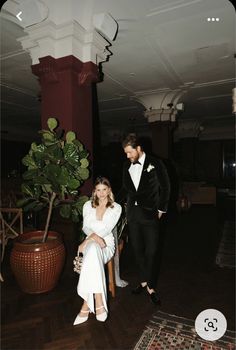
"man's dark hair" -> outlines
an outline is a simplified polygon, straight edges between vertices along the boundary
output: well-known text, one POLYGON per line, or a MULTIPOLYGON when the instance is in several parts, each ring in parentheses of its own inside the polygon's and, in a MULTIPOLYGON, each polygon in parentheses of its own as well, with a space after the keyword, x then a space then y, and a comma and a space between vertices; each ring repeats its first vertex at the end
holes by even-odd
POLYGON ((141 140, 140 139, 136 134, 132 133, 128 134, 125 138, 122 143, 122 147, 124 148, 128 146, 131 146, 133 148, 138 148, 136 147, 140 146, 142 150, 143 149, 141 140))

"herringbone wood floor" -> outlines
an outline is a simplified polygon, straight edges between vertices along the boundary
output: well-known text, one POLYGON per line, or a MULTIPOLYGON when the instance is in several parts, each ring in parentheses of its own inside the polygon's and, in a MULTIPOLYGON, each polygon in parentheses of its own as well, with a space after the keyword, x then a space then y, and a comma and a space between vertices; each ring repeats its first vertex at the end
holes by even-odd
POLYGON ((11 276, 7 276, 2 289, 2 349, 16 349, 20 350, 27 349, 69 350, 82 349, 130 349, 134 343, 137 336, 142 330, 155 308, 149 301, 146 295, 135 298, 131 298, 129 286, 123 289, 117 287, 115 299, 109 296, 109 308, 110 312, 108 320, 104 324, 97 321, 94 315, 90 316, 88 322, 78 326, 73 326, 73 322, 81 306, 82 302, 76 293, 77 275, 71 275, 67 274, 62 277, 57 287, 49 293, 40 295, 28 295, 21 292, 11 276), (144 307, 140 308, 138 303, 142 303, 144 307))
MULTIPOLYGON (((77 276, 72 270, 72 262, 76 245, 76 240, 72 229, 66 224, 63 228, 66 233, 67 261, 63 274, 56 288, 49 293, 38 295, 30 295, 22 293, 16 283, 9 266, 9 253, 5 258, 2 271, 5 280, 1 287, 2 308, 1 345, 1 350, 16 350, 31 349, 40 350, 45 349, 50 350, 109 349, 132 349, 140 336, 146 324, 156 310, 155 306, 151 304, 146 294, 138 296, 132 296, 131 289, 138 281, 138 273, 132 258, 132 253, 128 243, 125 247, 121 259, 121 276, 130 283, 126 288, 116 288, 116 298, 109 297, 109 319, 104 323, 98 322, 92 314, 86 323, 76 326, 72 325, 82 303, 76 292, 77 276)), ((163 232, 160 256, 162 261, 158 286, 161 295, 162 303, 161 310, 176 315, 195 319, 199 312, 207 308, 216 308, 224 313, 228 321, 229 329, 234 329, 234 271, 217 267, 214 262, 217 246, 220 236, 220 224, 217 209, 213 207, 202 206, 193 208, 187 213, 180 214, 166 221, 163 232)), ((62 225, 54 223, 55 229, 62 231, 62 225)))

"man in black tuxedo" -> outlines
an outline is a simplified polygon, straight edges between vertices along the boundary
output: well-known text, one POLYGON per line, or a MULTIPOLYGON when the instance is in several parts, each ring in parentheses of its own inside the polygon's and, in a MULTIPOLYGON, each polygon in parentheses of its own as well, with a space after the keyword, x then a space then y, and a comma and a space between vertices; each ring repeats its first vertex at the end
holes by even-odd
POLYGON ((134 251, 135 257, 140 270, 140 284, 133 290, 133 294, 139 294, 146 289, 151 300, 155 304, 160 304, 160 299, 155 290, 157 279, 157 257, 159 230, 159 221, 163 215, 167 210, 170 191, 170 184, 167 171, 162 161, 146 154, 143 149, 140 141, 135 134, 129 134, 122 143, 123 148, 128 158, 124 165, 123 172, 123 190, 126 194, 127 200, 126 212, 129 231, 129 238, 134 251))

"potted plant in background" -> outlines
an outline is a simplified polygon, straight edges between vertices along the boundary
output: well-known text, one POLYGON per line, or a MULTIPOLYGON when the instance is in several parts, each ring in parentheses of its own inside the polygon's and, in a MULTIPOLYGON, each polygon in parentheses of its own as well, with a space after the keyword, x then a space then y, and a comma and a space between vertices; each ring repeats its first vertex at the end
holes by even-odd
POLYGON ((47 208, 46 224, 44 230, 38 230, 22 234, 15 240, 10 257, 10 264, 17 281, 24 292, 31 293, 41 293, 46 292, 54 288, 58 280, 64 264, 65 258, 65 248, 60 233, 49 230, 50 222, 54 208, 58 208, 60 215, 64 218, 70 219, 74 222, 79 222, 81 218, 82 210, 83 205, 88 198, 85 196, 80 196, 78 190, 84 182, 89 176, 89 169, 88 152, 77 138, 74 132, 70 131, 66 133, 65 139, 62 130, 57 130, 58 124, 56 118, 49 118, 47 124, 49 130, 41 130, 41 143, 37 144, 33 142, 28 153, 22 160, 23 163, 27 168, 23 175, 23 182, 21 187, 23 198, 18 201, 17 205, 27 211, 42 211, 42 209, 47 208))

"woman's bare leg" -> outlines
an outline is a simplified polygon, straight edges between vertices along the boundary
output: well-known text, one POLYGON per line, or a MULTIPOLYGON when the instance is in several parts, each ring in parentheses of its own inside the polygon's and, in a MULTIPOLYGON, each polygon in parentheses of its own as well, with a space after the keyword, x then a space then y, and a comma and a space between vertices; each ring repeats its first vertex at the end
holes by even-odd
POLYGON ((89 308, 86 301, 84 299, 84 302, 81 308, 79 315, 81 317, 87 317, 89 310, 89 308))
POLYGON ((103 303, 102 297, 102 293, 95 293, 95 300, 96 314, 98 315, 104 313, 105 309, 103 303))

